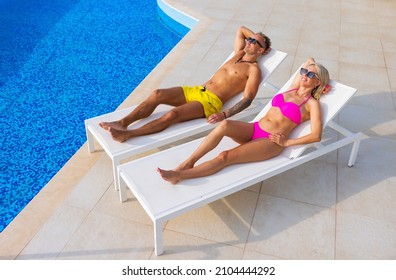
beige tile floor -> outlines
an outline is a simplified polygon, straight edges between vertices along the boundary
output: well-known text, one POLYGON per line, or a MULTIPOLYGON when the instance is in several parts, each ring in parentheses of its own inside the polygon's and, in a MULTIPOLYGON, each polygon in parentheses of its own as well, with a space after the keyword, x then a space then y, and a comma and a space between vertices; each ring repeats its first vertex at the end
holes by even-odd
MULTIPOLYGON (((296 68, 308 57, 312 56, 327 66, 333 79, 357 88, 358 92, 338 116, 339 123, 353 131, 362 131, 369 137, 362 142, 356 165, 350 169, 346 164, 350 147, 346 147, 259 184, 169 221, 164 228, 165 254, 158 257, 154 255, 152 222, 135 199, 131 197, 126 203, 120 203, 113 184, 110 160, 102 150, 89 155, 85 144, 40 193, 0 235, 0 259, 269 259, 396 259, 396 32, 396 1, 384 0, 252 0, 247 2, 239 0, 172 0, 168 0, 173 6, 201 20, 141 84, 120 107, 139 103, 152 89, 187 83, 200 83, 208 78, 231 51, 234 33, 238 26, 245 25, 255 30, 262 30, 271 37, 274 47, 290 54, 270 79, 274 84, 282 85, 296 68)), ((261 94, 267 97, 274 93, 266 88, 261 94)))

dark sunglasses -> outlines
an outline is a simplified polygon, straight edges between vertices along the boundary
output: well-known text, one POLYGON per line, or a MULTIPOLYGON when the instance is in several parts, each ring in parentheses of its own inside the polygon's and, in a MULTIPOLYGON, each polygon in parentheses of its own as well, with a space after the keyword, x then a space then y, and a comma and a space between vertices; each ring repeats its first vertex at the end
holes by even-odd
POLYGON ((252 44, 256 44, 256 43, 262 48, 264 48, 258 40, 254 38, 250 37, 248 37, 247 39, 246 37, 246 42, 248 42, 252 44))
POLYGON ((306 75, 308 78, 313 79, 311 78, 316 77, 318 79, 319 79, 318 75, 314 72, 310 71, 307 70, 309 69, 301 68, 300 71, 300 75, 306 75))

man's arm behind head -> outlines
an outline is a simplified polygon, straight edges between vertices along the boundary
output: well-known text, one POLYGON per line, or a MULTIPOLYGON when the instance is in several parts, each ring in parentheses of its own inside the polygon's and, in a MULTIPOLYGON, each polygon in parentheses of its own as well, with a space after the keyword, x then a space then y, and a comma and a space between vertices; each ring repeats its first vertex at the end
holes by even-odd
POLYGON ((236 53, 244 49, 246 42, 245 44, 245 39, 253 35, 254 33, 253 31, 244 26, 242 26, 238 28, 234 41, 234 52, 236 53))

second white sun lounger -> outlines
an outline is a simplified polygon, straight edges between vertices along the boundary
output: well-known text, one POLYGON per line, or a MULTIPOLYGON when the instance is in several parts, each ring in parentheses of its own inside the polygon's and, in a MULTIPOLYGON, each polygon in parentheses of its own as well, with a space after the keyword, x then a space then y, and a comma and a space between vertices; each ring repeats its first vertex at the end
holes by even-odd
MULTIPOLYGON (((337 131, 345 137, 341 139, 325 139, 320 143, 314 146, 318 149, 302 154, 308 145, 286 148, 282 154, 272 159, 255 163, 241 164, 228 167, 213 175, 206 177, 181 181, 176 185, 172 185, 168 182, 163 180, 156 170, 157 166, 166 169, 173 169, 197 148, 203 140, 199 139, 119 166, 119 174, 121 183, 120 190, 121 200, 126 201, 126 187, 128 187, 153 221, 154 225, 155 251, 158 256, 163 253, 162 229, 164 222, 170 219, 219 199, 295 167, 347 145, 353 143, 352 150, 348 164, 350 166, 354 165, 360 141, 364 135, 360 133, 353 133, 332 121, 334 117, 354 94, 356 89, 331 81, 332 91, 321 98, 321 102, 323 117, 323 124, 337 131)), ((238 145, 228 138, 224 138, 216 148, 199 161, 204 161, 214 157, 222 151, 238 145)), ((291 137, 298 137, 310 131, 309 121, 299 125, 291 137)), ((260 119, 270 107, 269 103, 254 120, 260 119)), ((288 88, 290 81, 282 88, 281 92, 288 88)))
MULTIPOLYGON (((94 142, 97 141, 111 159, 113 164, 113 169, 115 188, 118 189, 118 179, 116 175, 117 166, 124 160, 139 154, 171 143, 212 129, 213 125, 207 123, 206 119, 202 118, 176 124, 161 132, 149 135, 134 138, 122 143, 117 142, 113 140, 109 132, 99 126, 99 122, 106 122, 118 120, 130 113, 136 106, 120 110, 85 120, 85 125, 88 143, 89 152, 95 151, 94 142)), ((259 89, 267 82, 273 71, 277 68, 287 55, 286 53, 273 49, 267 54, 259 58, 258 62, 262 73, 262 80, 259 89)), ((262 104, 256 100, 250 107, 230 118, 233 119, 242 119, 250 116, 254 116, 263 108, 262 104)), ((151 116, 143 120, 138 121, 133 124, 136 128, 148 122, 159 117, 173 107, 165 105, 160 105, 151 116)), ((239 101, 242 97, 242 92, 226 103, 223 110, 231 107, 239 101)), ((226 61, 231 58, 231 54, 226 61)))

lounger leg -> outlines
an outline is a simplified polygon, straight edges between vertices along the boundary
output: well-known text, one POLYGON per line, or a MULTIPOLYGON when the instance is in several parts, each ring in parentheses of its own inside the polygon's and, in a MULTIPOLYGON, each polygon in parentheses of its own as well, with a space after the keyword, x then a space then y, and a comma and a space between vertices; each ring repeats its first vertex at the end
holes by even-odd
POLYGON ((120 202, 125 202, 127 199, 127 194, 126 192, 127 188, 126 184, 122 178, 121 177, 119 172, 118 174, 119 186, 119 190, 120 202))
POLYGON ((94 139, 92 134, 89 130, 88 128, 88 124, 86 122, 85 126, 87 139, 88 147, 88 151, 91 153, 95 151, 94 143, 94 139))
POLYGON ((348 165, 349 167, 353 167, 354 166, 358 151, 360 144, 360 138, 356 140, 355 140, 353 144, 349 160, 348 165))
POLYGON ((120 162, 119 161, 119 160, 113 158, 113 172, 114 180, 115 190, 118 191, 120 189, 119 182, 118 169, 117 168, 120 162))
POLYGON ((162 226, 162 222, 161 222, 157 220, 155 221, 154 222, 154 228, 155 254, 158 256, 162 254, 163 252, 163 239, 162 226))

